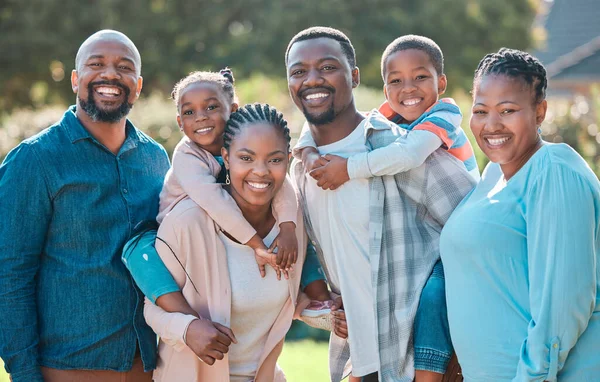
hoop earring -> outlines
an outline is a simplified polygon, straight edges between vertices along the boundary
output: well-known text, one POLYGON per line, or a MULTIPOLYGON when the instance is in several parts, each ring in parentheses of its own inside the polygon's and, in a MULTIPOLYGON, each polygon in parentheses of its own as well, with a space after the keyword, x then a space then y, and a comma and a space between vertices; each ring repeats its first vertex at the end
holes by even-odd
POLYGON ((230 183, 229 171, 227 170, 225 183, 226 185, 230 185, 231 181, 230 183))

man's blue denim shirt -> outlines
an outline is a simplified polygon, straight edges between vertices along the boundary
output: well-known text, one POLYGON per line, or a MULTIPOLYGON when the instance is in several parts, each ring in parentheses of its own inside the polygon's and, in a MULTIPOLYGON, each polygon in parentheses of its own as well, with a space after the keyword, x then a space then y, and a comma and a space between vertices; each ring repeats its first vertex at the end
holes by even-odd
POLYGON ((99 369, 125 371, 130 370, 138 341, 145 370, 154 369, 156 361, 156 336, 145 322, 143 315, 143 298, 120 259, 122 248, 138 221, 156 218, 160 190, 169 165, 168 155, 162 147, 127 121, 125 142, 116 156, 92 137, 78 120, 73 105, 64 115, 60 122, 24 141, 9 153, 0 168, 0 354, 14 382, 42 381, 39 365, 61 369, 99 369))

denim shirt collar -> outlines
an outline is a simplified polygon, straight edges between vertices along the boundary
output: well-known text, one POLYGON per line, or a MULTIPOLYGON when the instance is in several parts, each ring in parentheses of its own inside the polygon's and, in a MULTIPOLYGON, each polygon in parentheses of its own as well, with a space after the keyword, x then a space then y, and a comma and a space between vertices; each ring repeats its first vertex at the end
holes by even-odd
MULTIPOLYGON (((76 115, 76 105, 71 105, 65 113, 61 122, 61 124, 67 127, 66 132, 72 144, 74 144, 78 141, 88 139, 104 148, 102 144, 95 139, 83 125, 76 115)), ((129 150, 137 147, 138 143, 147 141, 147 138, 142 135, 127 118, 126 123, 126 139, 119 151, 119 155, 129 150)))

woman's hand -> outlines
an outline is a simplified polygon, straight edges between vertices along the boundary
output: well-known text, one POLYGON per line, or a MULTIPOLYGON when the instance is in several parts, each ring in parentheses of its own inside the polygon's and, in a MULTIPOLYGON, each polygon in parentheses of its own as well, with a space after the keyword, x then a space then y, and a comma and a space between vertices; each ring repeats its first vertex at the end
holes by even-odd
POLYGON ((223 360, 225 352, 227 353, 232 342, 238 343, 231 329, 220 324, 209 320, 200 318, 192 321, 188 328, 185 336, 186 344, 203 362, 209 365, 213 365, 216 360, 223 360))
POLYGON ((284 222, 279 225, 280 231, 278 235, 270 246, 268 251, 272 253, 277 248, 277 253, 276 262, 279 267, 287 271, 291 270, 292 266, 297 260, 297 255, 298 243, 295 230, 296 226, 293 222, 284 222))
POLYGON ((339 337, 345 339, 348 337, 348 331, 346 318, 345 313, 343 309, 343 302, 341 296, 335 298, 333 307, 331 309, 334 320, 333 319, 334 329, 334 333, 339 337))

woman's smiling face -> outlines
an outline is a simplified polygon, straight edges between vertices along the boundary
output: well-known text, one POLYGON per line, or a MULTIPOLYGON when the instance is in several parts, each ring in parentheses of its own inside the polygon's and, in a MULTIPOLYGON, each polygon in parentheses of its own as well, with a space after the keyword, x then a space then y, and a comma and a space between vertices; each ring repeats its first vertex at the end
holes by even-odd
POLYGON ((515 78, 500 74, 493 74, 484 76, 477 80, 473 92, 473 105, 470 126, 479 146, 491 161, 500 164, 506 177, 510 177, 534 154, 536 148, 541 142, 537 129, 544 119, 547 105, 546 101, 536 102, 534 89, 520 78, 515 78))
POLYGON ((289 161, 289 148, 282 129, 269 122, 259 121, 261 122, 248 122, 237 131, 231 142, 228 150, 223 149, 223 159, 228 169, 231 183, 231 194, 241 208, 245 206, 263 206, 271 203, 275 195, 280 189, 285 179, 289 161))

